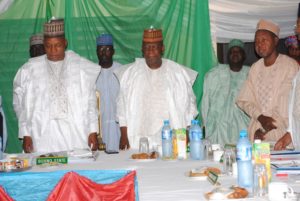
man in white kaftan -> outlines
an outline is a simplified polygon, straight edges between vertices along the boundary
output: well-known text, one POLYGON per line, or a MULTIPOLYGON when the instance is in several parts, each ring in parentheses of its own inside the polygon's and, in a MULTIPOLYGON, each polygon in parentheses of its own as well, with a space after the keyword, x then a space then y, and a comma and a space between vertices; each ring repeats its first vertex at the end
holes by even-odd
POLYGON ((113 39, 111 34, 102 34, 96 39, 97 45, 97 54, 101 71, 97 79, 96 84, 97 89, 100 93, 100 100, 101 104, 100 108, 101 112, 101 131, 104 143, 107 151, 118 152, 119 148, 120 134, 120 128, 118 123, 116 120, 116 102, 120 87, 119 82, 117 78, 113 72, 119 68, 121 64, 113 60, 114 51, 113 44, 113 39))
POLYGON ((243 84, 247 77, 249 70, 249 66, 244 66, 243 64, 246 58, 244 50, 244 43, 236 38, 230 41, 228 47, 227 58, 229 64, 220 64, 216 67, 212 68, 206 75, 204 80, 201 110, 203 119, 203 123, 205 127, 205 137, 215 144, 236 144, 241 130, 247 129, 249 122, 249 117, 235 104, 235 100, 243 84))
POLYGON ((186 128, 197 114, 196 99, 192 87, 197 75, 196 72, 172 61, 167 59, 162 59, 161 55, 164 49, 162 41, 162 30, 150 29, 144 31, 143 46, 143 53, 145 58, 137 58, 134 63, 124 66, 120 71, 116 73, 120 82, 120 92, 117 103, 117 117, 120 123, 121 131, 120 149, 125 149, 130 147, 138 148, 140 137, 148 137, 150 142, 150 146, 154 144, 161 144, 161 129, 163 125, 163 120, 169 119, 172 128, 176 129, 181 128, 186 128))
POLYGON ((90 147, 97 150, 97 114, 95 88, 96 79, 100 71, 100 67, 75 53, 71 51, 65 51, 67 43, 64 37, 63 20, 53 20, 45 24, 44 30, 46 55, 32 58, 19 69, 14 80, 14 96, 13 105, 18 118, 19 128, 19 138, 23 139, 23 148, 25 152, 52 152, 79 149, 86 149, 90 147))
POLYGON ((276 141, 284 135, 288 126, 288 103, 289 95, 292 85, 292 81, 297 72, 299 67, 297 62, 289 57, 278 53, 276 49, 278 43, 279 27, 271 21, 262 20, 258 23, 255 38, 255 50, 262 58, 251 66, 248 77, 237 99, 237 104, 252 118, 248 129, 251 140, 258 139, 269 141, 276 141))

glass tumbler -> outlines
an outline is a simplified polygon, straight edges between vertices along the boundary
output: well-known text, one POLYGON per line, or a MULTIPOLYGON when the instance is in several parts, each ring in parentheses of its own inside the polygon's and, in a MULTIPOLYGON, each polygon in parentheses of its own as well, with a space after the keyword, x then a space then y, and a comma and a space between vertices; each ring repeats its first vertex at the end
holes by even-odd
POLYGON ((233 163, 236 162, 236 157, 234 152, 232 148, 225 148, 223 156, 223 170, 224 174, 229 175, 233 175, 233 163))
POLYGON ((204 156, 205 160, 207 160, 211 159, 212 153, 212 148, 210 140, 206 139, 203 139, 202 141, 204 148, 204 156))
POLYGON ((148 155, 149 151, 149 142, 147 137, 141 137, 139 141, 139 153, 147 153, 148 155))
POLYGON ((267 171, 265 165, 266 164, 255 164, 254 169, 253 189, 253 193, 254 197, 262 197, 266 196, 266 195, 268 191, 268 178, 267 171))

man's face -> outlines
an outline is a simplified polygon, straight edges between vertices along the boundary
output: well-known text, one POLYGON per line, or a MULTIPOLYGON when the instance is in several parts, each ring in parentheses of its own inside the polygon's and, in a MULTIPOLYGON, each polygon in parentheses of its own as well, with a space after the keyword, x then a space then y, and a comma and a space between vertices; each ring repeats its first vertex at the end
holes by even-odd
POLYGON ((256 32, 255 37, 255 48, 256 52, 260 57, 265 58, 271 55, 276 49, 276 48, 278 42, 278 38, 274 36, 268 31, 262 30, 260 30, 256 32))
POLYGON ((97 54, 99 62, 104 64, 107 63, 111 63, 113 58, 114 53, 114 49, 113 46, 109 45, 100 45, 102 46, 97 46, 97 54))
POLYGON ((293 46, 289 46, 288 51, 288 55, 293 58, 298 59, 300 55, 300 49, 297 47, 293 46))
POLYGON ((31 58, 34 57, 40 56, 45 54, 45 49, 43 44, 38 44, 34 45, 31 45, 30 48, 30 56, 31 58))
POLYGON ((44 38, 44 43, 45 49, 47 56, 47 58, 51 61, 60 61, 64 59, 65 55, 65 50, 67 46, 67 41, 64 39, 66 38, 58 37, 54 37, 50 38, 44 38))
POLYGON ((158 63, 161 64, 161 59, 164 49, 163 43, 161 42, 151 43, 147 42, 143 42, 142 48, 142 52, 145 59, 148 65, 150 64, 151 66, 152 64, 154 65, 158 63))
POLYGON ((243 50, 239 47, 237 46, 233 46, 235 47, 230 48, 229 53, 229 64, 243 64, 244 60, 243 54, 243 50))

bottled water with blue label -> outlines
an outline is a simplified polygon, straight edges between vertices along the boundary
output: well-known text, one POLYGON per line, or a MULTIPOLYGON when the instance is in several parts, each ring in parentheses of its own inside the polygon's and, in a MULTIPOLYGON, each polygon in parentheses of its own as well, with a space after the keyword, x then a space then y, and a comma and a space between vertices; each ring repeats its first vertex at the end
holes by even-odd
POLYGON ((162 128, 162 157, 165 158, 171 158, 173 154, 172 137, 172 130, 170 126, 169 120, 164 120, 164 124, 162 128))
POLYGON ((202 142, 203 135, 202 134, 202 130, 199 124, 199 121, 197 120, 192 120, 192 123, 189 131, 190 145, 190 155, 192 159, 197 160, 203 160, 204 158, 204 146, 202 142))
POLYGON ((252 146, 247 136, 247 131, 243 129, 240 133, 240 137, 238 142, 237 145, 237 158, 238 178, 238 185, 245 188, 250 192, 252 192, 253 182, 253 175, 252 156, 252 146))

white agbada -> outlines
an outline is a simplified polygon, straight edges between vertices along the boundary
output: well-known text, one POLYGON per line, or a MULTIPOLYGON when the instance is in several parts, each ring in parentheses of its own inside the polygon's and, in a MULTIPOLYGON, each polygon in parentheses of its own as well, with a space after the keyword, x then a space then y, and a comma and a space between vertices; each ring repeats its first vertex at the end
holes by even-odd
POLYGON ((298 72, 298 73, 294 79, 293 82, 293 87, 290 95, 289 112, 289 126, 288 131, 291 133, 293 145, 296 150, 300 150, 300 72, 298 72))
POLYGON ((172 61, 167 59, 162 59, 162 65, 159 69, 153 70, 149 68, 143 58, 137 58, 134 63, 122 67, 116 74, 120 82, 120 91, 117 103, 117 118, 121 127, 126 126, 130 145, 133 148, 138 148, 139 139, 143 136, 147 136, 150 142, 150 146, 153 144, 161 144, 161 129, 163 125, 163 120, 169 119, 172 128, 176 129, 181 128, 185 128, 189 125, 191 121, 198 113, 196 105, 196 98, 193 92, 192 86, 198 73, 172 61))
POLYGON ((116 120, 116 102, 120 87, 119 82, 117 78, 113 72, 121 66, 121 64, 117 62, 113 62, 113 65, 109 68, 102 68, 96 82, 96 88, 100 93, 101 109, 100 107, 101 112, 101 116, 102 134, 103 140, 106 145, 106 150, 117 151, 119 150, 120 134, 120 128, 118 123, 116 120))
POLYGON ((32 58, 19 69, 14 80, 14 88, 13 105, 18 118, 19 130, 19 138, 23 138, 23 136, 31 136, 33 141, 34 151, 39 152, 50 152, 88 148, 88 135, 97 131, 98 126, 97 121, 97 113, 95 88, 95 83, 101 67, 91 62, 75 53, 71 51, 66 51, 64 61, 60 62, 50 62, 45 55, 38 57, 32 58))

